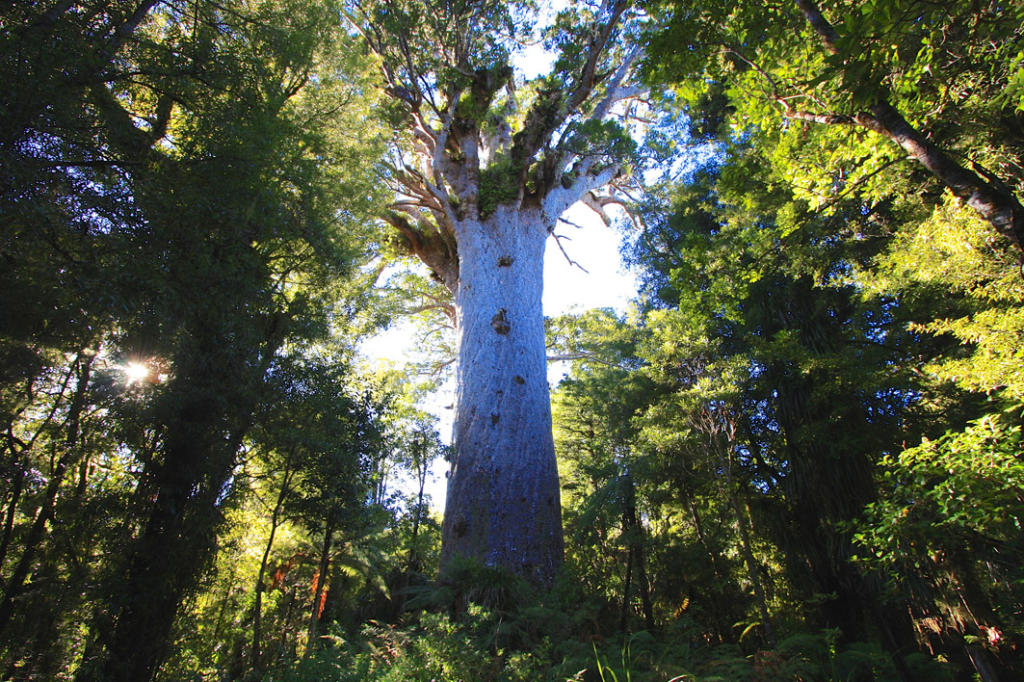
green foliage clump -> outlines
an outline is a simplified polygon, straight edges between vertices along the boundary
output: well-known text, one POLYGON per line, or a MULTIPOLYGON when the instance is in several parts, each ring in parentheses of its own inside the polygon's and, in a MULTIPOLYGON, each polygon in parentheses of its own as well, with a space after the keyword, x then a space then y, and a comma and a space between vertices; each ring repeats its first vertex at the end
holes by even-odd
POLYGON ((589 119, 584 122, 572 125, 566 133, 565 148, 573 153, 584 154, 603 155, 613 159, 626 159, 633 155, 637 147, 637 143, 619 122, 611 120, 595 120, 589 119))
MULTIPOLYGON (((1024 282, 1016 246, 862 120, 883 102, 1004 196, 1024 188, 1022 6, 908 1, 649 3, 648 75, 661 93, 628 112, 656 126, 642 155, 625 125, 589 119, 592 99, 566 112, 602 22, 584 6, 559 12, 547 37, 559 54, 552 74, 524 83, 510 80, 509 51, 528 37, 531 4, 257 0, 68 3, 12 3, 0 48, 7 99, 0 115, 0 292, 0 668, 11 679, 201 679, 387 681, 942 680, 1024 676, 1024 460, 1024 282), (458 141, 504 140, 480 174, 477 205, 481 219, 558 179, 569 190, 585 165, 653 157, 675 171, 691 140, 716 150, 701 170, 649 190, 627 248, 641 279, 641 299, 627 316, 605 309, 548 321, 551 346, 574 363, 553 398, 567 544, 564 570, 550 594, 509 572, 463 560, 439 569, 441 525, 426 493, 432 464, 447 450, 400 371, 363 376, 354 362, 359 335, 419 299, 447 312, 449 300, 414 278, 392 280, 402 292, 387 309, 367 291, 378 234, 366 228, 388 197, 369 172, 386 136, 374 126, 437 125, 445 92, 460 93, 444 153, 461 163, 458 141), (415 77, 370 115, 378 67, 415 77), (374 62, 338 24, 338 11, 377 41, 374 62), (803 12, 817 7, 840 33, 825 42, 803 12), (471 16, 494 32, 464 31, 471 16)), ((636 36, 620 26, 590 75, 601 98, 636 36)), ((414 222, 444 208, 431 200, 414 222)), ((617 0, 601 11, 629 10, 617 0)))
POLYGON ((862 551, 858 561, 883 575, 891 592, 913 603, 932 602, 933 606, 919 605, 922 611, 933 610, 945 616, 965 638, 997 643, 1012 633, 1024 633, 1024 623, 1016 606, 1024 599, 1024 585, 1017 574, 1024 557, 1021 529, 1024 524, 1024 504, 1020 492, 1024 487, 1020 411, 1019 407, 976 420, 961 431, 953 431, 933 441, 925 439, 921 444, 882 460, 883 475, 888 484, 884 498, 867 506, 855 538, 862 551), (971 593, 973 607, 981 611, 981 619, 968 611, 961 594, 971 593), (982 580, 982 571, 994 580, 982 580))
POLYGON ((935 553, 960 548, 983 552, 986 546, 1001 556, 999 563, 1013 562, 1024 555, 1024 547, 1020 540, 1020 530, 1024 523, 1024 503, 1019 492, 1024 488, 1024 466, 1019 411, 1014 410, 987 416, 970 424, 962 431, 949 433, 934 441, 926 439, 919 445, 882 460, 884 476, 891 481, 889 499, 870 504, 866 509, 869 529, 858 534, 858 542, 871 553, 865 560, 873 563, 871 557, 886 566, 909 561, 925 561, 935 553))
POLYGON ((499 156, 490 163, 487 167, 480 170, 477 200, 477 205, 481 218, 485 218, 493 213, 499 206, 513 201, 517 198, 521 185, 521 166, 508 156, 499 156))

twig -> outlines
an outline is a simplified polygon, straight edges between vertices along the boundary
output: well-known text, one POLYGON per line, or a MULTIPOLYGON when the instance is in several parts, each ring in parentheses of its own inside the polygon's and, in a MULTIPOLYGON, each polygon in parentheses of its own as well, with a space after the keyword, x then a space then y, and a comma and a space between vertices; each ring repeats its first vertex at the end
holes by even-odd
POLYGON ((566 259, 570 266, 575 266, 585 273, 590 274, 582 265, 570 258, 561 243, 561 239, 571 240, 571 238, 563 235, 559 235, 552 232, 552 236, 555 238, 555 242, 563 255, 566 259))

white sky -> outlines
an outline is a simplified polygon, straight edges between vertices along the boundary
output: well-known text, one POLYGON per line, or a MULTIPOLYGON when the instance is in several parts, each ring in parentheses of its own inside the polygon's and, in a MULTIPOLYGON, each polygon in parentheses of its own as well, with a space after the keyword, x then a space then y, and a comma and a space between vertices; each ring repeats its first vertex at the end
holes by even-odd
POLYGON ((621 313, 625 311, 628 302, 636 296, 637 288, 635 277, 626 271, 619 252, 621 239, 615 230, 604 225, 591 210, 578 203, 564 216, 582 229, 561 222, 555 232, 568 238, 562 240, 562 246, 570 258, 584 268, 587 272, 569 264, 556 245, 554 238, 549 238, 545 258, 545 277, 543 304, 545 316, 562 315, 575 307, 586 309, 601 307, 613 307, 621 313))

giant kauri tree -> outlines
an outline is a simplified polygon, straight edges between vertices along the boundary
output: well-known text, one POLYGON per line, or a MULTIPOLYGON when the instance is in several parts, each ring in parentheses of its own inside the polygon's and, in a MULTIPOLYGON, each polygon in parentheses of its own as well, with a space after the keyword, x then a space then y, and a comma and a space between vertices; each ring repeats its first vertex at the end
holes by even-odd
POLYGON ((564 211, 582 199, 600 211, 633 146, 623 124, 635 91, 628 81, 638 54, 627 42, 635 12, 625 0, 581 3, 557 15, 545 39, 557 57, 549 74, 526 81, 515 72, 512 57, 530 31, 529 3, 400 1, 354 3, 347 15, 379 59, 390 98, 389 114, 398 131, 393 160, 384 173, 397 194, 384 219, 394 227, 406 249, 420 259, 453 294, 457 320, 457 407, 453 459, 443 531, 443 563, 460 556, 509 569, 543 583, 551 581, 563 558, 558 480, 552 438, 541 297, 544 247, 564 211))

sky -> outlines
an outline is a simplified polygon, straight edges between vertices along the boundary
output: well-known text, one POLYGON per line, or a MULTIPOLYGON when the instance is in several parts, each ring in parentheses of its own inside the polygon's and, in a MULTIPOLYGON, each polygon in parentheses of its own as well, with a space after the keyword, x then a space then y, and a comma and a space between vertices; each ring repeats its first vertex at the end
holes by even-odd
POLYGON ((620 254, 621 237, 615 230, 604 225, 590 209, 577 203, 564 217, 582 229, 563 223, 555 230, 556 234, 563 235, 562 246, 570 258, 586 270, 570 265, 555 243, 554 238, 549 238, 545 259, 545 276, 543 306, 545 315, 554 316, 568 312, 575 307, 586 309, 601 307, 612 307, 622 313, 637 292, 636 278, 625 269, 620 254))

